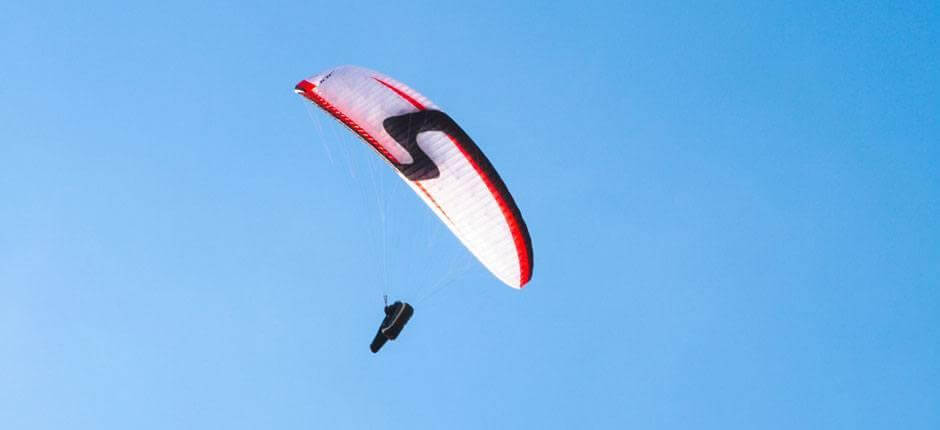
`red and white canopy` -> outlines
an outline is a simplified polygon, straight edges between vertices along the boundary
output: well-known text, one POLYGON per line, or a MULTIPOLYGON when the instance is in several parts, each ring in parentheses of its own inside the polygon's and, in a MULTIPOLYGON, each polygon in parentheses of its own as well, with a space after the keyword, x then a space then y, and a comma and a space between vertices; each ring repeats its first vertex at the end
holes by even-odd
POLYGON ((316 104, 344 124, 364 140, 395 168, 398 174, 484 266, 503 282, 514 288, 521 288, 531 279, 533 260, 530 236, 519 210, 504 183, 480 149, 451 118, 421 94, 394 79, 370 70, 353 66, 341 66, 303 80, 295 87, 295 91, 316 104))

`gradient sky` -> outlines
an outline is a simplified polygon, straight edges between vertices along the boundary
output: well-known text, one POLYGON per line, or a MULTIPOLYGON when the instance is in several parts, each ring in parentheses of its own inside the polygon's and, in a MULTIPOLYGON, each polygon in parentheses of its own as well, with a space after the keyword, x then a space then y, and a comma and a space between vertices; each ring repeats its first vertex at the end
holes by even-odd
POLYGON ((0 9, 0 425, 9 429, 509 428, 776 429, 938 429, 940 425, 940 11, 936 2, 737 2, 630 4, 623 2, 493 2, 388 2, 350 6, 345 2, 153 2, 7 2, 0 9), (513 193, 531 229, 535 259, 534 279, 522 292, 505 287, 471 259, 406 188, 351 137, 333 136, 338 127, 291 91, 300 79, 342 63, 374 68, 413 86, 449 112, 487 153, 513 193), (434 280, 456 267, 460 277, 416 306, 416 315, 400 339, 373 356, 367 346, 381 318, 381 293, 413 300, 434 280), (386 223, 375 215, 376 189, 387 199, 386 223), (375 238, 386 238, 385 258, 375 238))

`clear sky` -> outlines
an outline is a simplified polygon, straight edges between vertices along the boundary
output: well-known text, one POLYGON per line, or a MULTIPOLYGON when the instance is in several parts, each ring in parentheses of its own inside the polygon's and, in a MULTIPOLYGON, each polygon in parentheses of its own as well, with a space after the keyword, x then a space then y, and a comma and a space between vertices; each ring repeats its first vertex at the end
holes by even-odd
POLYGON ((935 2, 736 2, 629 4, 625 2, 385 2, 350 6, 345 2, 72 2, 12 1, 0 8, 0 427, 8 429, 340 429, 381 428, 904 429, 940 429, 940 9, 935 2), (385 167, 376 183, 349 175, 338 155, 361 163, 370 154, 351 138, 331 138, 332 123, 291 91, 300 79, 342 63, 374 68, 413 86, 449 112, 487 153, 513 192, 532 232, 535 259, 534 279, 521 293, 501 284, 471 259, 385 167), (456 266, 465 268, 449 286, 421 303, 401 338, 373 356, 367 346, 381 318, 381 293, 412 299, 429 281, 456 266), (377 224, 368 188, 388 191, 396 217, 377 224), (383 224, 389 232, 385 259, 371 232, 383 224))

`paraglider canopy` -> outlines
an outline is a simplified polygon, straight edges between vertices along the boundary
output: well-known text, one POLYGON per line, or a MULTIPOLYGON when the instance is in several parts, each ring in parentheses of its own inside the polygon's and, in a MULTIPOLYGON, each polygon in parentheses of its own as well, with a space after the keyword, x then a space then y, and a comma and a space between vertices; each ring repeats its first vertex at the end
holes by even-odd
POLYGON ((424 96, 398 81, 374 71, 354 66, 342 66, 308 78, 296 84, 295 91, 326 111, 363 139, 383 158, 483 265, 501 281, 514 288, 521 288, 531 279, 533 263, 532 245, 527 227, 514 200, 505 184, 483 152, 455 121, 424 96))

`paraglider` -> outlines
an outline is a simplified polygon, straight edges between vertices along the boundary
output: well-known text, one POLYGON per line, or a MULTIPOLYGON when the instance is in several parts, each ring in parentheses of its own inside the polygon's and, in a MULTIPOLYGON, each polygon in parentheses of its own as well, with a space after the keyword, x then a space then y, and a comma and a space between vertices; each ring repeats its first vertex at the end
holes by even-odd
MULTIPOLYGON (((453 119, 420 93, 389 77, 374 71, 354 66, 341 66, 300 81, 295 87, 295 92, 309 100, 338 120, 375 150, 477 259, 497 278, 512 288, 522 289, 532 277, 533 257, 531 241, 527 227, 511 194, 491 163, 476 144, 453 119)), ((388 340, 396 337, 413 312, 413 308, 405 302, 396 302, 386 309, 386 317, 397 315, 388 325, 383 322, 372 348, 374 353, 388 340)))
POLYGON ((394 302, 392 305, 387 305, 387 300, 384 311, 386 315, 379 328, 370 346, 370 350, 376 354, 388 340, 395 340, 414 313, 414 309, 410 304, 399 301, 394 302))

